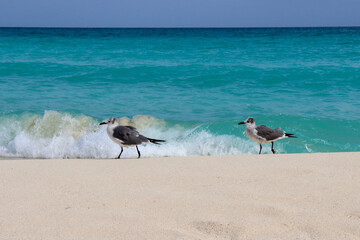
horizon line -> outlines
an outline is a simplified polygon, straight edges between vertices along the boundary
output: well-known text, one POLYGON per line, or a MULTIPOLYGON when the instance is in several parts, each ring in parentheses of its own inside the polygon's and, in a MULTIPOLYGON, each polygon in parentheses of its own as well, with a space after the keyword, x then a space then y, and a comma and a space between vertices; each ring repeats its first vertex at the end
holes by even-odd
POLYGON ((259 29, 280 28, 331 28, 359 28, 360 26, 346 26, 340 25, 338 26, 287 26, 255 27, 104 27, 79 27, 59 26, 55 27, 49 26, 25 26, 27 27, 19 26, 0 26, 0 28, 49 28, 56 29, 259 29))

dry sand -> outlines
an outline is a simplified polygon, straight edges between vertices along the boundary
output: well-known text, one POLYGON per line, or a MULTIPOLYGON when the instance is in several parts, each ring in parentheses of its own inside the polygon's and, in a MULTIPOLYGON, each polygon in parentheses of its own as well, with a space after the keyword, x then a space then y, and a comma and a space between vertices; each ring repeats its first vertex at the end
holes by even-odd
POLYGON ((0 239, 47 239, 51 240, 62 239, 161 239, 259 239, 360 239, 360 153, 328 153, 323 154, 255 155, 207 157, 182 157, 105 160, 73 159, 49 160, 0 160, 0 239))

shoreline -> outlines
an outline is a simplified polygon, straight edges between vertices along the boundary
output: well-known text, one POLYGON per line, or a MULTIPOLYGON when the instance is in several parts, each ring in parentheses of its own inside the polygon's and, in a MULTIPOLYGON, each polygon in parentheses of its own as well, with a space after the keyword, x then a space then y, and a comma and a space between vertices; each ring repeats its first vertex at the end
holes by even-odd
POLYGON ((360 239, 360 152, 333 153, 277 154, 217 156, 200 156, 128 159, 0 159, 0 182, 2 186, 0 200, 0 239, 7 239, 207 239, 360 239))
MULTIPOLYGON (((260 154, 252 153, 247 154, 225 155, 210 155, 206 156, 202 155, 175 156, 155 157, 147 157, 146 155, 142 155, 140 159, 167 159, 188 158, 219 158, 226 157, 224 158, 231 157, 241 157, 239 158, 250 156, 262 156, 277 155, 275 156, 283 155, 287 156, 306 155, 318 155, 329 154, 333 155, 340 154, 360 154, 360 152, 356 152, 353 151, 349 152, 318 152, 296 153, 278 153, 274 154, 270 153, 264 153, 260 154)), ((134 157, 121 157, 120 159, 116 158, 48 158, 30 157, 8 156, 0 156, 0 161, 23 160, 79 160, 123 160, 138 159, 134 154, 134 157)))

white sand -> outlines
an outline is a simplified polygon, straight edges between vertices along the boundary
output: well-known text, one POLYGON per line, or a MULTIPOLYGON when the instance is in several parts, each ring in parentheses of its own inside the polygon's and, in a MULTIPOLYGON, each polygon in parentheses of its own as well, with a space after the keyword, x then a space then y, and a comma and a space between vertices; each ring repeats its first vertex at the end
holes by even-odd
POLYGON ((360 153, 337 153, 331 154, 255 155, 208 157, 153 158, 108 160, 0 160, 0 240, 13 239, 84 239, 88 240, 115 239, 243 239, 327 239, 360 239, 360 153))

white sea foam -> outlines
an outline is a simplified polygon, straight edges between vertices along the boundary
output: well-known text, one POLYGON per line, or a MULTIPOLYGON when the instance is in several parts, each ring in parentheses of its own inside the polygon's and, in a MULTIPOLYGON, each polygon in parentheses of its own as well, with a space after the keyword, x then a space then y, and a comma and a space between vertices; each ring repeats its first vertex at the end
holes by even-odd
MULTIPOLYGON (((75 116, 54 111, 46 111, 43 116, 36 115, 17 117, 8 117, 0 121, 1 132, 0 135, 0 156, 5 157, 48 158, 113 158, 117 156, 120 150, 119 146, 111 141, 107 135, 106 131, 106 127, 99 126, 97 121, 90 117, 82 115, 75 116)), ((137 116, 131 119, 124 117, 119 119, 119 123, 125 125, 131 125, 137 127, 139 132, 144 135, 152 138, 165 139, 166 143, 159 145, 152 145, 138 146, 143 158, 144 157, 182 156, 203 155, 227 155, 256 153, 258 150, 258 145, 245 138, 238 137, 234 135, 215 135, 202 125, 197 125, 189 128, 179 125, 168 126, 166 122, 149 116, 137 116)), ((135 148, 125 148, 122 157, 129 158, 137 157, 137 153, 135 148)), ((277 150, 281 151, 282 147, 278 145, 277 150)))

